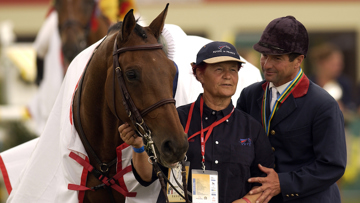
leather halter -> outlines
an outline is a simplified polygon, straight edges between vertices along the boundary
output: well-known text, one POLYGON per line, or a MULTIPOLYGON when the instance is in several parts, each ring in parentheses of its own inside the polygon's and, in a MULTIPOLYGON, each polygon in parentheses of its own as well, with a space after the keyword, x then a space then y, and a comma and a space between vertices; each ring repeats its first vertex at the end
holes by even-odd
MULTIPOLYGON (((117 48, 117 37, 114 42, 113 61, 113 66, 116 73, 123 100, 123 104, 125 108, 127 114, 134 126, 137 132, 143 139, 145 145, 145 149, 150 158, 152 155, 157 163, 157 157, 154 144, 151 137, 151 132, 150 130, 144 121, 143 117, 150 112, 159 107, 166 104, 171 103, 175 103, 175 100, 172 98, 167 99, 163 99, 152 105, 141 112, 140 113, 138 109, 135 105, 126 87, 124 79, 121 68, 119 62, 119 55, 124 52, 128 51, 145 50, 162 49, 163 46, 160 44, 138 45, 137 46, 117 48)), ((115 83, 114 86, 114 105, 115 113, 116 117, 120 120, 118 116, 116 111, 115 96, 115 83)))

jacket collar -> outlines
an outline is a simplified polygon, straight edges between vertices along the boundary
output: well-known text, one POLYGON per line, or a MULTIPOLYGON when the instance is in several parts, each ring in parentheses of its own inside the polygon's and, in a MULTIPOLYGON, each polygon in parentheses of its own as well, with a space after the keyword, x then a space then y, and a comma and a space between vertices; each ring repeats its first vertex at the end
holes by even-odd
MULTIPOLYGON (((292 94, 294 98, 298 98, 303 96, 307 94, 310 82, 309 81, 308 77, 304 74, 299 83, 292 92, 292 94)), ((269 82, 265 81, 264 82, 262 85, 263 90, 266 91, 266 87, 268 86, 269 82)))

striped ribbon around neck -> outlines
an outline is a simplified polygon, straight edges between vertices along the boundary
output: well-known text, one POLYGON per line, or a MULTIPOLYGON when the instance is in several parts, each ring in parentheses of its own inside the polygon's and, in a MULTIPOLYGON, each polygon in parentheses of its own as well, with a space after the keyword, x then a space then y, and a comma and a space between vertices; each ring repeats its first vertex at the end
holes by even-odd
POLYGON ((272 118, 273 120, 274 115, 279 108, 280 106, 287 98, 297 86, 303 77, 304 75, 302 69, 300 69, 297 75, 286 88, 283 92, 278 98, 275 103, 273 109, 267 117, 266 112, 266 107, 268 96, 267 91, 268 93, 269 87, 269 83, 267 86, 264 92, 262 103, 262 108, 261 112, 262 116, 262 123, 264 128, 267 135, 269 135, 270 125, 272 118))

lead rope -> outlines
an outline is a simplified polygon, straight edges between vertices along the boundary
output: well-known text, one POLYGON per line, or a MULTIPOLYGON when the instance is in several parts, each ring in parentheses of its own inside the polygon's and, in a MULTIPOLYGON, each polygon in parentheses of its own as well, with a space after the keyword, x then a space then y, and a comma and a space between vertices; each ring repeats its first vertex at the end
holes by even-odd
POLYGON ((189 200, 187 188, 186 175, 185 161, 183 159, 182 162, 182 173, 183 189, 185 198, 184 198, 186 202, 186 203, 190 202, 189 200))
MULTIPOLYGON (((182 177, 183 181, 186 181, 186 172, 185 165, 185 161, 180 162, 182 163, 182 177)), ((186 185, 182 184, 184 185, 182 187, 181 185, 175 177, 174 173, 172 173, 175 181, 176 183, 180 188, 181 189, 184 191, 185 191, 184 188, 185 187, 186 189, 186 185)), ((187 193, 187 199, 189 195, 190 197, 191 195, 191 194, 188 190, 187 193)), ((171 182, 168 183, 173 187, 173 184, 172 186, 171 182)), ((186 182, 182 182, 184 183, 186 184, 186 182)), ((183 197, 184 199, 186 198, 184 197, 183 197)), ((179 193, 178 191, 177 193, 179 193)))
POLYGON ((161 186, 162 192, 164 193, 166 200, 167 203, 169 203, 169 202, 166 190, 166 185, 164 179, 167 176, 164 176, 163 172, 162 172, 157 163, 158 162, 154 162, 153 165, 158 178, 159 178, 159 179, 161 186))
POLYGON ((179 187, 184 191, 184 195, 181 194, 176 188, 168 179, 164 173, 162 171, 158 165, 156 160, 153 156, 149 156, 150 161, 151 159, 151 164, 153 164, 154 168, 155 171, 161 185, 162 193, 163 191, 167 203, 169 202, 166 190, 166 186, 165 181, 175 190, 178 195, 184 199, 186 203, 191 203, 191 201, 189 199, 189 195, 187 190, 186 177, 186 172, 185 163, 184 159, 181 163, 182 165, 182 176, 183 186, 181 186, 181 184, 176 181, 179 187))

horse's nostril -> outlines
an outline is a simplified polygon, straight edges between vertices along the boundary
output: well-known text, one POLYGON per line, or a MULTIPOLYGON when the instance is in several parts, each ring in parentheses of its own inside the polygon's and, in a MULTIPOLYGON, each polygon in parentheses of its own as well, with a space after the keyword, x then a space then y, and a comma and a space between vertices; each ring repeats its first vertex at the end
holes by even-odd
POLYGON ((169 161, 175 162, 179 161, 183 159, 188 147, 188 143, 185 139, 185 142, 176 142, 172 140, 168 140, 164 142, 163 143, 162 148, 162 152, 164 156, 169 161))
POLYGON ((168 155, 169 155, 174 153, 174 149, 173 145, 171 141, 167 141, 163 143, 163 152, 168 155))

